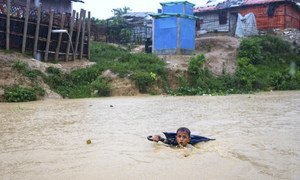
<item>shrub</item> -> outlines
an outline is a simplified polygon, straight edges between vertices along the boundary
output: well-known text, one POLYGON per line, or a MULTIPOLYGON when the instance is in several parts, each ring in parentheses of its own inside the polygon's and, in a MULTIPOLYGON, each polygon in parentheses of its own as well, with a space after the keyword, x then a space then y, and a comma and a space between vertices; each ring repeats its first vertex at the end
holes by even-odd
POLYGON ((109 96, 111 91, 111 87, 109 83, 102 79, 103 78, 98 77, 96 80, 91 83, 92 89, 97 90, 97 94, 100 96, 109 96))
POLYGON ((69 80, 76 84, 86 85, 94 81, 99 75, 100 74, 99 69, 98 70, 95 66, 87 68, 75 70, 70 73, 69 76, 70 79, 69 80))
POLYGON ((263 56, 262 55, 262 48, 260 44, 261 43, 261 39, 257 37, 250 37, 252 38, 247 38, 242 41, 240 45, 240 49, 238 55, 238 57, 239 59, 245 57, 249 59, 251 64, 258 64, 262 63, 263 56))
POLYGON ((49 66, 46 70, 47 73, 52 74, 57 74, 57 75, 62 73, 60 69, 55 67, 50 66, 50 68, 49 66))
POLYGON ((36 92, 36 90, 32 88, 29 88, 17 86, 11 86, 13 87, 8 87, 4 88, 4 97, 7 102, 18 102, 33 101, 37 99, 36 92))
POLYGON ((44 77, 44 74, 40 71, 35 69, 33 70, 27 69, 21 73, 32 80, 36 80, 38 76, 44 77))
POLYGON ((203 70, 203 66, 205 59, 204 55, 202 54, 200 55, 195 56, 197 57, 192 57, 189 61, 188 69, 188 73, 191 75, 198 75, 200 72, 201 71, 203 70))
POLYGON ((253 83, 255 82, 256 78, 257 68, 252 65, 249 58, 244 57, 238 59, 238 67, 236 73, 237 78, 238 76, 239 85, 238 83, 240 89, 247 90, 253 90, 253 83))
POLYGON ((27 69, 27 64, 19 60, 17 61, 15 61, 13 65, 11 66, 19 72, 21 72, 27 69))
POLYGON ((147 87, 154 83, 155 82, 155 78, 152 77, 150 73, 141 71, 136 71, 133 76, 133 78, 136 82, 139 88, 140 92, 147 92, 147 87))

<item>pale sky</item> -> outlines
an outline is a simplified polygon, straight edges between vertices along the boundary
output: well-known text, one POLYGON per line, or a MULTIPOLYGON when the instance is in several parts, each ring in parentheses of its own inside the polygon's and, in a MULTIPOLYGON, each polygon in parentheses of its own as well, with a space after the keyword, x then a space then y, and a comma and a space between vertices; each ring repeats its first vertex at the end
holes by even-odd
MULTIPOLYGON (((91 16, 97 18, 102 19, 106 19, 113 16, 113 14, 110 10, 117 8, 122 8, 126 6, 132 9, 131 13, 132 12, 152 12, 157 13, 157 9, 161 8, 160 2, 174 2, 177 0, 123 0, 82 0, 86 3, 74 3, 73 1, 73 8, 78 12, 81 8, 91 12, 91 16)), ((195 4, 195 7, 201 6, 205 5, 208 0, 189 0, 188 2, 195 4)), ((214 1, 221 1, 219 0, 211 0, 214 1)), ((178 0, 181 1, 185 1, 183 0, 178 0)))

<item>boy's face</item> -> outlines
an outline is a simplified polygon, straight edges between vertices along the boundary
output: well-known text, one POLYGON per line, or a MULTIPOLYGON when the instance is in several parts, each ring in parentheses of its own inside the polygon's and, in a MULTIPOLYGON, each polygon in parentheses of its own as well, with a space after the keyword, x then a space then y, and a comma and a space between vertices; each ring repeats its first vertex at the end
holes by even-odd
POLYGON ((190 142, 190 137, 188 133, 189 132, 182 131, 178 131, 176 136, 176 140, 179 146, 184 147, 190 142))

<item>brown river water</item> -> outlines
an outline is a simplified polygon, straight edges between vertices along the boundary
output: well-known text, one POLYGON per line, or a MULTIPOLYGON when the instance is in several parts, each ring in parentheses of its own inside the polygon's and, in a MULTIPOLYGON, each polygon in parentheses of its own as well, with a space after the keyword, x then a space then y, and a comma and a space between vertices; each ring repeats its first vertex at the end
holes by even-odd
POLYGON ((0 103, 0 179, 145 179, 226 179, 230 180, 239 179, 300 179, 300 91, 288 91, 284 92, 271 92, 246 95, 181 97, 163 96, 118 97, 106 98, 65 100, 50 100, 22 103, 0 103), (173 131, 182 126, 190 128, 193 133, 216 139, 216 140, 183 149, 172 148, 160 143, 149 142, 146 137, 153 134, 160 134, 164 131, 173 131), (91 145, 85 142, 91 138, 91 145))

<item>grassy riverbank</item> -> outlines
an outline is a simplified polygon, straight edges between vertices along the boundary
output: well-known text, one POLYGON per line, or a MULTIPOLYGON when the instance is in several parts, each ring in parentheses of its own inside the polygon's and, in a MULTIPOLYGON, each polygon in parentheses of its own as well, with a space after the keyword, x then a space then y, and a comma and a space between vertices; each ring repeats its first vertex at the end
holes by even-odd
POLYGON ((119 78, 128 78, 134 82, 141 93, 152 93, 153 86, 159 87, 162 92, 174 95, 201 95, 205 94, 220 95, 235 93, 247 93, 256 91, 277 90, 291 90, 300 89, 300 56, 293 51, 290 44, 277 37, 269 36, 261 36, 243 39, 240 46, 238 53, 236 73, 231 75, 224 73, 218 76, 213 76, 209 69, 205 67, 205 56, 200 54, 190 59, 187 72, 178 74, 179 87, 175 89, 171 89, 166 77, 168 72, 165 62, 154 55, 140 53, 134 54, 128 49, 102 43, 92 43, 91 54, 91 61, 97 62, 95 65, 87 68, 75 70, 69 73, 66 73, 57 68, 49 67, 44 74, 37 70, 31 70, 25 64, 18 61, 14 63, 13 68, 32 80, 35 84, 33 88, 16 87, 6 87, 4 95, 6 101, 27 101, 34 100, 39 96, 43 96, 44 92, 38 83, 41 79, 49 85, 51 89, 64 97, 71 98, 81 98, 103 96, 110 96, 112 88, 111 83, 111 79, 103 76, 102 73, 106 70, 110 70, 113 74, 119 78))
POLYGON ((190 95, 213 94, 246 93, 257 91, 278 90, 293 90, 300 89, 300 56, 293 51, 289 43, 280 39, 280 38, 272 36, 260 36, 243 39, 238 52, 237 65, 237 69, 235 75, 229 75, 225 73, 219 76, 213 76, 209 70, 204 65, 205 57, 201 55, 191 59, 189 63, 188 74, 187 78, 181 77, 182 84, 178 89, 169 91, 169 93, 176 95, 190 95))

